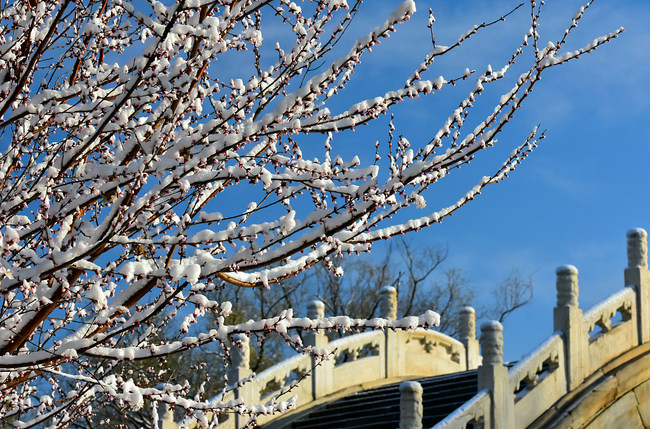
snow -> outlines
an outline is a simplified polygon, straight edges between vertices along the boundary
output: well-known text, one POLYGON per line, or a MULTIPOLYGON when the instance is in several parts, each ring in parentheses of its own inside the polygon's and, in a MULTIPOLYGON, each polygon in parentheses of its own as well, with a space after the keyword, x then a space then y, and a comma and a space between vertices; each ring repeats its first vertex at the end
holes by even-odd
POLYGON ((626 287, 599 303, 584 314, 583 319, 586 326, 593 328, 596 323, 602 319, 610 320, 619 309, 626 309, 633 312, 636 307, 636 292, 634 287, 626 287))
POLYGON ((641 228, 636 228, 628 230, 626 234, 629 236, 632 235, 637 235, 643 237, 647 237, 648 234, 647 233, 645 229, 641 228))
POLYGON ((556 271, 557 274, 561 273, 565 273, 578 276, 578 270, 575 266, 571 265, 562 265, 557 268, 556 271))
POLYGON ((560 354, 564 353, 564 349, 562 336, 562 332, 558 331, 545 340, 545 341, 521 359, 516 365, 509 369, 508 374, 508 378, 512 384, 521 382, 530 372, 535 373, 542 368, 542 364, 549 359, 554 358, 560 358, 560 354))
POLYGON ((489 416, 490 398, 490 392, 486 389, 482 389, 473 397, 450 414, 436 425, 436 429, 451 429, 459 427, 459 423, 464 426, 467 422, 465 421, 467 415, 485 416, 489 416))
POLYGON ((498 331, 502 331, 503 327, 501 323, 497 321, 493 320, 491 321, 487 321, 481 324, 481 331, 486 330, 498 331))
POLYGON ((133 280, 135 276, 141 276, 146 275, 152 272, 153 268, 148 262, 140 261, 134 261, 132 262, 128 262, 121 267, 117 272, 125 277, 125 281, 129 282, 133 280))
POLYGON ((60 353, 60 355, 70 360, 78 358, 78 354, 77 354, 76 350, 72 349, 67 349, 60 353))
POLYGON ((93 284, 87 292, 86 291, 85 297, 89 299, 95 303, 95 309, 98 310, 103 308, 107 305, 107 300, 106 296, 101 288, 98 284, 93 284))
POLYGON ((176 282, 185 279, 192 285, 196 284, 199 280, 201 273, 201 267, 197 264, 189 263, 184 264, 176 264, 171 266, 170 269, 171 281, 176 282))

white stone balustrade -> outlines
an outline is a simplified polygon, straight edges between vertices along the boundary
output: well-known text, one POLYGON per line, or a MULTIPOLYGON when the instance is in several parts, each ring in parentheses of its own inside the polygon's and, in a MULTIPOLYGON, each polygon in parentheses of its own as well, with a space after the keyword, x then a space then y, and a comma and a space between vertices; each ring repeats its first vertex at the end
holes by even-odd
POLYGON ((598 368, 623 352, 629 350, 638 345, 638 335, 636 315, 637 311, 635 289, 627 287, 611 296, 584 314, 583 322, 588 344, 586 354, 586 365, 592 371, 598 368), (620 320, 613 325, 612 321, 617 314, 620 314, 620 320))
POLYGON ((306 374, 312 369, 312 363, 309 355, 297 355, 283 361, 278 365, 263 371, 256 376, 249 384, 245 386, 245 390, 254 391, 259 392, 259 402, 265 403, 277 397, 291 387, 291 396, 296 395, 298 401, 304 401, 308 402, 312 400, 312 390, 308 385, 308 380, 294 387, 295 383, 303 379, 306 374))
POLYGON ((515 394, 514 415, 514 427, 521 428, 525 427, 537 416, 555 403, 557 392, 566 392, 566 381, 564 343, 560 332, 550 337, 534 351, 525 357, 508 371, 508 378, 509 390, 515 394))
POLYGON ((590 341, 595 341, 598 337, 612 330, 622 322, 635 318, 636 314, 636 294, 633 288, 627 287, 611 296, 606 300, 600 303, 584 314, 584 322, 588 333, 592 333, 597 327, 601 330, 595 337, 590 337, 590 341), (612 326, 612 320, 617 314, 621 314, 621 321, 612 326))
MULTIPOLYGON (((469 307, 463 310, 461 325, 466 341, 462 342, 433 330, 418 329, 410 332, 397 330, 377 331, 368 331, 329 341, 324 332, 303 332, 304 344, 328 351, 329 360, 318 361, 308 355, 297 355, 275 365, 258 374, 226 396, 225 401, 240 398, 248 405, 257 404, 275 404, 295 395, 298 406, 307 405, 311 402, 343 390, 352 391, 370 385, 379 385, 390 380, 446 374, 476 368, 480 360, 474 329, 474 310, 469 307), (298 383, 301 378, 307 378, 298 383)), ((239 336, 234 340, 241 342, 242 348, 233 347, 231 353, 231 364, 228 374, 230 380, 237 380, 250 376, 247 336, 239 336)), ((379 316, 394 321, 397 316, 397 297, 395 288, 385 286, 380 292, 379 316)), ((233 429, 242 427, 249 421, 249 415, 233 415, 220 416, 220 428, 233 429)), ((307 303, 307 316, 312 319, 324 318, 324 304, 318 300, 307 303)), ((277 417, 273 415, 260 415, 257 419, 258 424, 266 423, 277 417)))
MULTIPOLYGON (((393 331, 373 331, 349 336, 329 342, 323 332, 304 333, 305 343, 330 351, 330 360, 314 367, 315 363, 309 356, 296 356, 268 369, 237 389, 236 395, 252 403, 272 401, 300 377, 312 370, 312 383, 300 383, 291 389, 291 395, 296 395, 299 406, 354 386, 386 383, 392 380, 449 373, 478 367, 479 392, 469 401, 436 425, 435 429, 464 428, 468 425, 487 428, 524 428, 532 424, 561 398, 599 371, 606 364, 624 353, 650 341, 650 278, 647 260, 647 233, 640 228, 627 232, 628 267, 624 271, 625 287, 584 314, 579 307, 578 270, 569 264, 556 269, 557 303, 553 313, 554 333, 536 349, 508 370, 503 362, 503 329, 500 323, 492 321, 482 325, 480 342, 476 340, 474 310, 468 307, 461 310, 460 341, 434 331, 419 329, 413 332, 393 331), (482 358, 477 352, 480 343, 482 358)), ((404 420, 400 427, 417 427, 418 404, 415 383, 403 384, 404 420)), ((396 290, 390 286, 381 290, 380 315, 393 321, 396 317, 396 290)), ((249 374, 246 350, 234 350, 229 376, 240 378, 249 374)), ((316 300, 308 305, 308 317, 323 318, 324 305, 316 300)), ((229 418, 219 427, 232 428, 243 425, 244 420, 229 418)), ((271 420, 275 416, 260 416, 259 424, 271 420)), ((243 345, 247 339, 239 338, 243 345)))
POLYGON ((332 341, 327 348, 334 351, 331 379, 329 391, 322 393, 321 397, 338 390, 344 389, 362 383, 372 382, 379 379, 385 378, 385 352, 386 344, 385 333, 381 331, 371 331, 345 337, 332 341))
POLYGON ((434 427, 435 429, 464 428, 469 422, 488 428, 526 428, 564 396, 611 361, 637 346, 650 342, 650 288, 647 258, 647 233, 641 229, 635 229, 627 232, 628 267, 624 270, 625 288, 614 294, 584 314, 579 307, 578 269, 569 265, 557 268, 557 302, 553 317, 555 332, 539 347, 520 361, 503 375, 505 368, 502 363, 502 331, 496 321, 482 325, 481 348, 484 363, 479 367, 479 389, 484 389, 472 399, 434 427), (479 404, 487 404, 489 410, 480 412, 479 404))

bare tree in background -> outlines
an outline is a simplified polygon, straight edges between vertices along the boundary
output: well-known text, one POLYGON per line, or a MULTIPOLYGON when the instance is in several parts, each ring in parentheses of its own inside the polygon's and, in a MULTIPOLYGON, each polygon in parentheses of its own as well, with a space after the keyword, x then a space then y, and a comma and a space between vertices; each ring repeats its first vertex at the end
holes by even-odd
POLYGON ((520 274, 518 270, 513 270, 510 275, 495 287, 492 292, 493 300, 492 306, 483 311, 485 316, 493 320, 497 320, 502 322, 514 311, 529 303, 532 299, 533 295, 533 282, 531 276, 525 277, 520 274))
POLYGON ((528 303, 532 298, 532 277, 525 277, 515 270, 502 281, 493 287, 481 285, 490 290, 491 302, 475 302, 475 283, 465 277, 461 267, 447 268, 441 272, 440 267, 447 257, 448 248, 421 246, 416 248, 404 240, 398 240, 396 244, 388 247, 383 259, 379 261, 344 258, 335 262, 344 268, 346 275, 340 278, 322 266, 318 267, 310 285, 317 290, 316 297, 324 302, 329 314, 347 314, 355 317, 370 318, 377 316, 381 287, 392 286, 398 290, 398 315, 406 316, 420 313, 434 307, 441 316, 440 331, 452 336, 459 333, 459 312, 463 306, 477 305, 477 317, 495 319, 502 322, 514 311, 528 303))
POLYGON ((404 240, 398 240, 395 246, 389 245, 382 260, 378 261, 347 258, 341 258, 334 261, 335 265, 342 268, 347 274, 343 277, 336 276, 335 272, 323 266, 317 267, 314 287, 317 291, 316 297, 324 302, 328 312, 332 314, 345 314, 357 317, 370 318, 377 316, 380 289, 385 286, 394 286, 398 292, 398 311, 403 315, 412 314, 414 307, 421 308, 423 285, 447 257, 447 249, 428 247, 414 249, 404 240))
MULTIPOLYGON (((520 8, 477 25, 445 46, 434 41, 434 12, 429 12, 430 46, 423 49, 420 65, 388 87, 374 88, 376 96, 363 100, 338 95, 354 77, 359 62, 417 12, 414 0, 403 1, 372 30, 350 43, 343 36, 356 30, 352 24, 363 1, 315 0, 298 5, 287 0, 145 0, 133 3, 123 0, 0 0, 0 410, 3 423, 26 428, 44 425, 60 428, 91 414, 97 397, 133 411, 150 405, 155 426, 158 404, 179 404, 196 417, 236 411, 256 413, 251 404, 234 405, 208 397, 203 386, 162 382, 156 374, 132 374, 128 363, 166 357, 215 344, 227 355, 235 334, 280 335, 289 345, 303 351, 299 329, 404 327, 400 322, 353 320, 341 327, 335 320, 298 321, 288 309, 261 320, 229 324, 233 303, 209 298, 220 288, 272 287, 322 261, 339 276, 331 258, 370 251, 373 243, 438 223, 512 172, 545 135, 536 128, 516 142, 507 142, 509 155, 486 177, 479 177, 449 205, 425 208, 433 186, 488 149, 523 105, 546 70, 578 58, 618 36, 622 28, 584 45, 567 49, 567 39, 590 3, 567 22, 567 30, 551 42, 541 44, 538 30, 542 3, 530 0, 522 34, 511 54, 478 71, 462 68, 448 77, 432 75, 429 67, 520 8), (377 120, 395 105, 415 97, 436 95, 454 85, 466 85, 466 97, 426 122, 436 125, 427 138, 412 141, 394 132, 399 119, 377 120), (383 142, 357 141, 357 154, 346 152, 348 130, 371 123, 389 128, 383 142), (492 99, 484 88, 506 81, 509 89, 492 99), (473 106, 482 101, 489 106, 487 115, 475 118, 473 106), (214 324, 198 333, 194 328, 210 313, 214 324), (510 77, 515 61, 524 73, 510 77), (154 322, 164 313, 165 323, 154 322)), ((439 320, 431 310, 416 320, 419 326, 430 327, 439 320)), ((407 306, 414 310, 415 291, 407 288, 407 306)), ((263 409, 273 413, 279 406, 272 402, 263 409)))

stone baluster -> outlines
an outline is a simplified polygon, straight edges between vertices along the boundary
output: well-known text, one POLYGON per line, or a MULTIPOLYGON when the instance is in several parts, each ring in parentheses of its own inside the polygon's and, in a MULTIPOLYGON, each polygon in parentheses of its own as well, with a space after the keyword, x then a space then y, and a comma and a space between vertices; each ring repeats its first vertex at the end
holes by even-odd
POLYGON ((479 344, 476 338, 475 327, 475 310, 471 307, 467 306, 460 309, 460 340, 465 347, 466 369, 474 369, 478 367, 479 363, 479 344))
POLYGON ((491 421, 489 427, 494 428, 513 428, 515 424, 514 411, 514 394, 508 383, 508 370, 503 364, 503 326, 497 321, 485 322, 481 327, 480 347, 482 354, 482 364, 478 369, 478 389, 489 389, 491 396, 491 421))
MULTIPOLYGON (((403 351, 404 332, 387 329, 385 333, 385 348, 384 352, 385 360, 385 377, 400 377, 405 371, 404 364, 405 360, 403 351)), ((397 290, 391 286, 385 286, 380 290, 379 299, 379 317, 390 320, 396 320, 397 316, 397 290)))
POLYGON ((582 311, 578 305, 579 290, 578 283, 578 271, 576 267, 569 265, 565 265, 556 269, 557 304, 554 310, 554 331, 562 331, 565 343, 565 361, 567 384, 567 389, 572 390, 582 383, 584 375, 588 371, 587 364, 587 333, 584 328, 582 311))
POLYGON ((228 372, 228 381, 231 386, 233 386, 240 380, 247 377, 251 374, 250 366, 250 351, 249 338, 244 334, 234 334, 233 338, 237 343, 241 344, 241 349, 236 345, 232 346, 230 350, 230 357, 231 363, 228 372))
MULTIPOLYGON (((312 375, 311 379, 312 387, 312 396, 314 400, 330 393, 333 381, 332 378, 333 360, 324 360, 318 365, 317 359, 312 356, 311 360, 312 366, 312 375)), ((323 330, 303 333, 305 345, 327 350, 328 339, 323 330)), ((322 319, 325 317, 324 312, 325 307, 323 302, 319 300, 315 300, 307 303, 307 317, 311 319, 322 319)))
MULTIPOLYGON (((243 379, 251 375, 250 364, 250 350, 249 337, 244 334, 234 334, 233 338, 241 347, 234 345, 230 348, 230 359, 231 363, 228 372, 228 381, 229 385, 234 386, 243 379)), ((235 398, 242 398, 245 404, 250 406, 259 404, 259 392, 253 382, 249 382, 240 386, 235 389, 235 398)), ((235 414, 234 422, 235 428, 239 428, 244 427, 249 418, 235 414)))
POLYGON ((415 381, 407 381, 400 384, 400 420, 399 429, 422 429, 423 407, 422 396, 423 390, 421 384, 415 381))
MULTIPOLYGON (((303 337, 305 345, 314 347, 323 348, 327 346, 328 342, 328 338, 323 331, 304 332, 303 337)), ((325 307, 323 302, 319 300, 315 300, 307 303, 307 317, 311 319, 320 319, 324 318, 324 309, 325 307)))
POLYGON ((396 320, 397 316, 397 291, 394 287, 390 286, 384 286, 380 291, 380 296, 379 307, 380 317, 390 320, 396 320))
POLYGON ((637 298, 637 313, 639 345, 650 341, 650 275, 648 274, 647 245, 647 233, 644 229, 638 228, 627 231, 627 243, 628 265, 624 272, 625 286, 635 286, 637 298))
POLYGON ((483 366, 487 365, 498 366, 503 366, 503 326, 497 321, 491 321, 482 324, 481 329, 480 345, 483 359, 483 366))
POLYGON ((160 419, 159 424, 160 429, 177 429, 178 427, 177 423, 174 420, 173 412, 173 408, 171 408, 169 404, 165 403, 158 403, 158 414, 160 419))

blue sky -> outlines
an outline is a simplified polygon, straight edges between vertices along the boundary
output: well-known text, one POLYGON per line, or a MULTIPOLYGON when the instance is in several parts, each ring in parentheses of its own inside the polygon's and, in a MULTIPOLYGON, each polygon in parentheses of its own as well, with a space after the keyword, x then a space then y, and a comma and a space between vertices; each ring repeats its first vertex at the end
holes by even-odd
MULTIPOLYGON (((565 264, 575 264, 580 272, 580 306, 585 310, 623 286, 623 270, 626 264, 626 230, 636 227, 650 228, 649 168, 650 152, 647 123, 650 118, 650 90, 646 82, 650 74, 650 3, 646 0, 596 0, 569 40, 568 49, 575 49, 622 26, 627 30, 622 36, 577 61, 545 72, 546 76, 491 153, 481 154, 476 161, 427 196, 427 210, 442 207, 456 200, 460 192, 496 168, 513 147, 521 142, 535 124, 548 131, 548 137, 506 181, 486 189, 478 199, 441 223, 407 237, 412 243, 449 245, 450 254, 445 266, 463 268, 477 290, 487 290, 515 269, 534 278, 534 301, 505 321, 505 359, 517 359, 552 333, 552 310, 555 303, 555 267, 565 264)), ((449 44, 472 25, 496 18, 518 4, 514 1, 419 1, 417 15, 365 59, 347 93, 353 98, 378 95, 377 88, 399 86, 430 47, 426 24, 429 6, 434 9, 436 39, 439 44, 449 44)), ((487 65, 501 66, 529 28, 529 8, 528 3, 505 23, 484 31, 452 57, 435 63, 427 77, 455 76, 467 66, 481 70, 487 65)), ((432 128, 470 88, 465 86, 441 95, 411 102, 395 108, 397 131, 413 142, 427 138, 432 128)), ((541 42, 557 41, 582 2, 570 0, 547 0, 542 17, 541 42)), ((363 9, 353 32, 356 37, 380 22, 399 1, 373 1, 363 9)), ((380 138, 385 129, 358 130, 353 140, 380 138)), ((498 98, 499 91, 484 95, 498 98)), ((381 244, 374 251, 381 253, 381 244)))

